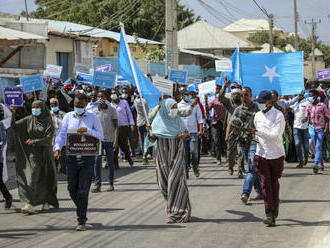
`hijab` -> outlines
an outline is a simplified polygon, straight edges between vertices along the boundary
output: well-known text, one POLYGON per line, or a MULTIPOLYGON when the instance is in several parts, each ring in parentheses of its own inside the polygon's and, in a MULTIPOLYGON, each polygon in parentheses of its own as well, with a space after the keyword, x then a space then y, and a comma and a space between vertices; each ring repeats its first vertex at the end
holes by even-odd
POLYGON ((176 101, 170 98, 167 99, 162 101, 160 107, 160 108, 152 124, 152 134, 158 137, 165 138, 174 138, 179 135, 185 132, 186 131, 186 127, 181 117, 177 116, 173 118, 171 118, 168 114, 171 109, 176 102, 176 101))
POLYGON ((50 131, 54 133, 54 129, 50 112, 47 108, 45 103, 43 101, 37 100, 32 103, 32 107, 35 104, 39 106, 41 110, 41 114, 39 116, 35 116, 31 115, 30 120, 28 126, 28 131, 27 129, 29 136, 33 139, 42 138, 46 136, 50 131))

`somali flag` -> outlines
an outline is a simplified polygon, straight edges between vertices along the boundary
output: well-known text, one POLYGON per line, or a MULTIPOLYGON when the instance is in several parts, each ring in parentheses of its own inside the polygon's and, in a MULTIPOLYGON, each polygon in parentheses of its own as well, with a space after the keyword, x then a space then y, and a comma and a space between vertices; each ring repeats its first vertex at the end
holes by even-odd
POLYGON ((136 72, 138 82, 135 82, 135 80, 129 58, 129 53, 128 55, 129 49, 126 45, 127 44, 124 39, 123 31, 121 31, 120 36, 120 43, 118 60, 119 68, 122 77, 128 80, 128 82, 135 86, 138 86, 135 84, 139 84, 143 98, 146 100, 149 109, 153 108, 159 104, 159 99, 162 94, 155 86, 141 71, 132 57, 134 67, 136 72))
POLYGON ((291 53, 240 53, 239 59, 240 61, 240 73, 243 85, 251 88, 254 95, 258 95, 261 90, 276 90, 281 95, 293 95, 300 94, 304 86, 303 52, 293 52, 291 53))

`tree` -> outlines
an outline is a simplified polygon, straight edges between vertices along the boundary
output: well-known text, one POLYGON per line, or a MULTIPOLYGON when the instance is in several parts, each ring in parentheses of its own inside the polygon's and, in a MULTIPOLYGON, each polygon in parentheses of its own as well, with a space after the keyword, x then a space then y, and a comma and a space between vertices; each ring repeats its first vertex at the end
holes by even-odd
MULTIPOLYGON (((39 7, 35 11, 30 14, 31 17, 67 21, 101 28, 114 31, 119 31, 119 23, 123 21, 127 33, 130 34, 136 33, 140 37, 148 39, 162 41, 165 37, 165 0, 83 0, 35 0, 35 4, 39 7)), ((196 18, 193 11, 183 5, 178 3, 178 27, 180 29, 200 20, 200 16, 196 18)))
MULTIPOLYGON (((287 44, 291 44, 294 48, 295 40, 294 36, 283 36, 281 32, 277 31, 274 34, 274 46, 284 51, 287 44)), ((265 43, 269 43, 269 35, 268 31, 259 31, 249 36, 248 40, 258 45, 261 45, 265 43)), ((311 41, 311 36, 306 39, 299 37, 299 46, 300 50, 304 51, 304 58, 307 59, 311 53, 312 52, 311 41)), ((328 67, 330 66, 330 46, 323 44, 322 41, 318 40, 318 36, 317 39, 315 47, 321 50, 321 51, 324 55, 325 66, 328 67)))

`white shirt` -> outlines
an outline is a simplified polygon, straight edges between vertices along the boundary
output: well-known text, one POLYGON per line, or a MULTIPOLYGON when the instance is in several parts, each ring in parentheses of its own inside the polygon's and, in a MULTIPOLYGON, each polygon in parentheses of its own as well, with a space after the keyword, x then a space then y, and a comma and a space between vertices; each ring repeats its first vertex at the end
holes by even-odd
POLYGON ((292 106, 290 107, 293 109, 294 113, 294 128, 303 129, 307 129, 308 127, 308 122, 303 123, 302 121, 305 117, 305 112, 306 114, 307 106, 311 103, 307 100, 309 99, 304 99, 299 102, 296 103, 292 106))
POLYGON ((256 131, 256 136, 257 144, 256 155, 268 159, 276 159, 281 157, 285 155, 283 143, 283 133, 285 129, 285 120, 282 112, 273 107, 266 113, 261 111, 257 112, 254 118, 254 123, 256 131))
MULTIPOLYGON (((189 133, 198 133, 198 131, 197 124, 201 124, 203 123, 203 119, 201 110, 199 106, 200 105, 196 105, 193 110, 193 111, 190 116, 185 117, 181 117, 183 120, 189 133)), ((190 108, 191 104, 191 102, 185 102, 183 99, 178 105, 178 109, 181 111, 190 108)))

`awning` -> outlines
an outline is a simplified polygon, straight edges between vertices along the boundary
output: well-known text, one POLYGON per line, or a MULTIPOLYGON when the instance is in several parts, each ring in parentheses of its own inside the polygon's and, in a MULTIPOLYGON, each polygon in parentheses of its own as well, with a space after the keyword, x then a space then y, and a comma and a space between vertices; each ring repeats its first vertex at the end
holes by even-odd
POLYGON ((2 27, 0 25, 0 46, 21 46, 34 44, 41 43, 45 43, 45 41, 49 38, 41 36, 29 33, 16 30, 2 27))

